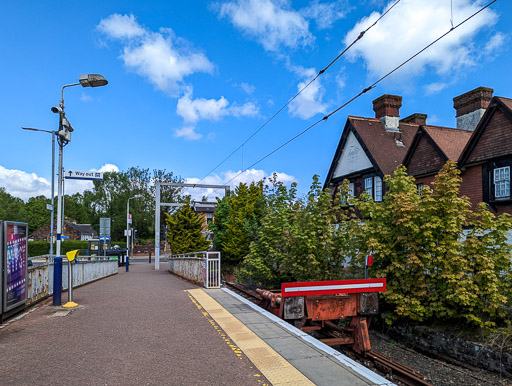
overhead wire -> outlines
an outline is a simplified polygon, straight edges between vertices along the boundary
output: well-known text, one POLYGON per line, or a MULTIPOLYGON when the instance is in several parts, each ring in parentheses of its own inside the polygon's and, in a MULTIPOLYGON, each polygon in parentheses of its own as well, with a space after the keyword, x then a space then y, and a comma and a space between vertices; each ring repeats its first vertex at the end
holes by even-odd
POLYGON ((256 130, 241 144, 203 177, 199 182, 203 181, 207 177, 211 174, 219 167, 230 158, 266 126, 290 104, 294 100, 307 88, 323 74, 337 61, 372 28, 389 12, 402 0, 397 0, 393 5, 386 10, 377 20, 359 34, 356 39, 332 60, 328 65, 318 72, 314 78, 313 78, 305 85, 291 98, 256 130))
MULTIPOLYGON (((459 27, 495 3, 498 0, 493 0, 456 25, 451 27, 449 30, 420 50, 403 62, 380 78, 369 86, 365 88, 353 97, 328 114, 307 127, 302 131, 279 146, 237 174, 223 185, 227 185, 241 175, 272 155, 322 122, 327 120, 332 116, 362 95, 376 87, 381 82, 401 68, 436 43, 445 37, 459 27)), ((207 198, 217 191, 219 190, 217 188, 207 196, 207 198)))

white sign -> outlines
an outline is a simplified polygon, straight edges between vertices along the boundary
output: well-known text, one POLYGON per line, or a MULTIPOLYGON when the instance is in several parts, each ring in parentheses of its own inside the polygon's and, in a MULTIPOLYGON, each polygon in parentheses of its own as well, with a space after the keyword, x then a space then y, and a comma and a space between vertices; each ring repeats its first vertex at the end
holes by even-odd
POLYGON ((46 209, 51 211, 52 209, 53 211, 53 205, 49 204, 46 204, 46 209))
POLYGON ((103 172, 89 171, 81 171, 65 170, 64 173, 64 178, 69 179, 90 180, 103 180, 103 172))
MULTIPOLYGON (((127 231, 125 228, 124 232, 124 236, 127 236, 127 231)), ((129 229, 129 234, 131 237, 132 233, 132 229, 129 229)))

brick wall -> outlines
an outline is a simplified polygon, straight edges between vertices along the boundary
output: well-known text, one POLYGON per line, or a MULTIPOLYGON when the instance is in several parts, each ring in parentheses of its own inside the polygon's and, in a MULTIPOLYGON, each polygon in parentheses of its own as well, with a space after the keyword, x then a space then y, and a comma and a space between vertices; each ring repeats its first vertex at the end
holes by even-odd
MULTIPOLYGON (((50 223, 32 233, 29 237, 31 240, 38 241, 46 241, 50 242, 50 223)), ((69 240, 81 240, 81 233, 67 223, 64 223, 64 228, 62 234, 66 236, 69 236, 69 240)), ((54 240, 56 240, 56 225, 54 225, 54 240)))
POLYGON ((439 171, 443 166, 445 162, 443 157, 441 155, 427 139, 425 136, 422 136, 407 166, 408 173, 413 176, 435 172, 439 171))
POLYGON ((482 165, 475 166, 469 167, 461 173, 462 182, 460 188, 460 195, 464 195, 469 197, 472 205, 473 209, 475 209, 477 204, 483 201, 483 194, 482 171, 482 165))
POLYGON ((480 138, 472 152, 470 154, 467 163, 470 163, 510 155, 512 154, 512 122, 507 118, 503 112, 497 109, 487 126, 485 128, 480 138))

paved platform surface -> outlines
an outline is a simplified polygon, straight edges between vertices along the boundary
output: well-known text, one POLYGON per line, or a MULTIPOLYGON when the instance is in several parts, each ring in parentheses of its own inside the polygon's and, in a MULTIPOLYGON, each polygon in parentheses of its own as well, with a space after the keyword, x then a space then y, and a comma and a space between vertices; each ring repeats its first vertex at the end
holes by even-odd
POLYGON ((245 303, 242 299, 224 290, 204 290, 169 273, 164 264, 159 271, 154 271, 154 265, 146 263, 132 264, 128 273, 120 268, 119 274, 87 285, 74 290, 74 300, 80 307, 71 311, 53 307, 49 301, 41 304, 21 319, 2 326, 0 330, 0 384, 109 385, 171 384, 176 385, 263 385, 272 383, 276 385, 369 385, 390 383, 370 372, 362 376, 352 362, 339 356, 331 349, 282 321, 245 303))

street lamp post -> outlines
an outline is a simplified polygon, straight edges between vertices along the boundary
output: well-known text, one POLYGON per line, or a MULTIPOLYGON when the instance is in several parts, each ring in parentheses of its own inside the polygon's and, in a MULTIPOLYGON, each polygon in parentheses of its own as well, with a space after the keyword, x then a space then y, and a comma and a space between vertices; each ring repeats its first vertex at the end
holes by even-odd
POLYGON ((56 255, 60 257, 61 251, 62 219, 62 198, 63 168, 62 164, 63 154, 63 147, 69 143, 71 139, 71 134, 74 130, 65 115, 65 109, 63 96, 64 88, 80 85, 83 87, 98 87, 107 85, 108 81, 101 75, 97 74, 88 74, 84 75, 79 75, 79 82, 65 85, 61 89, 61 99, 58 107, 51 107, 52 112, 59 114, 59 128, 58 132, 59 154, 58 179, 58 196, 57 219, 57 236, 56 255))
POLYGON ((52 163, 51 174, 52 178, 51 187, 51 214, 50 237, 50 259, 53 259, 53 250, 54 236, 53 232, 54 226, 54 190, 55 170, 54 172, 55 166, 55 137, 59 133, 56 131, 42 130, 34 128, 21 127, 24 130, 28 130, 35 131, 44 132, 52 134, 52 163))
POLYGON ((127 232, 126 230, 127 236, 127 247, 128 251, 127 252, 127 256, 129 256, 130 248, 130 221, 129 214, 130 216, 129 207, 129 202, 131 199, 140 198, 143 196, 139 194, 135 195, 135 196, 128 198, 127 203, 127 232))

